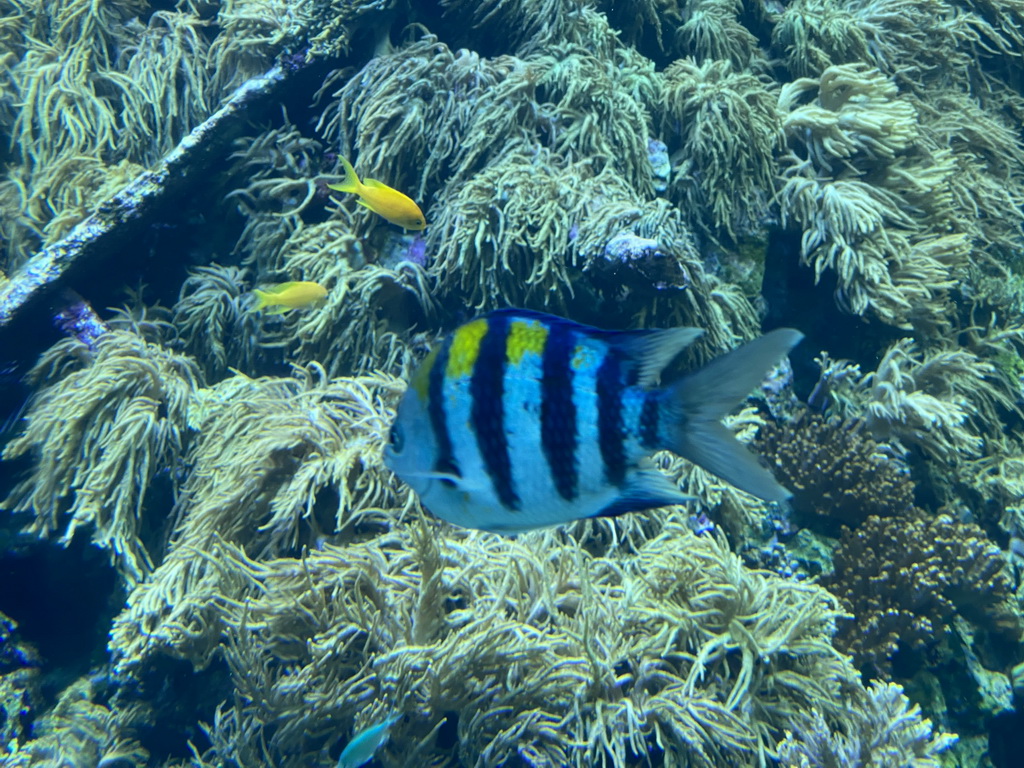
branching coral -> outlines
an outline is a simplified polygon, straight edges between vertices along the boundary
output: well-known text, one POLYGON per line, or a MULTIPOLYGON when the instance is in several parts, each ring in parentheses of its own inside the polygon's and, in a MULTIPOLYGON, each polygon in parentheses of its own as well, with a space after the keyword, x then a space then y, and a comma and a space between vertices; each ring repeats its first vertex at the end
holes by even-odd
POLYGON ((147 492, 157 477, 167 472, 173 489, 187 438, 186 421, 190 399, 201 380, 193 360, 177 355, 124 330, 113 330, 100 337, 94 354, 75 338, 60 342, 40 360, 30 377, 37 383, 46 384, 34 397, 26 416, 26 430, 4 448, 3 459, 12 459, 31 453, 36 461, 32 471, 2 504, 8 510, 35 515, 28 530, 43 537, 63 529, 62 540, 67 543, 80 527, 91 527, 92 540, 108 550, 122 575, 129 583, 143 578, 159 555, 148 551, 140 538, 145 527, 160 524, 146 519, 147 492))
POLYGON ((899 651, 916 660, 916 664, 904 664, 904 670, 920 665, 944 639, 957 613, 986 633, 997 635, 1012 643, 1019 641, 1024 624, 1012 596, 1012 586, 1003 556, 978 527, 942 516, 930 519, 922 517, 870 518, 855 531, 846 530, 834 555, 835 574, 825 585, 839 596, 855 620, 842 626, 836 638, 837 646, 852 654, 857 664, 872 675, 891 676, 893 656, 899 651))
POLYGON ((799 523, 831 535, 837 535, 841 525, 855 527, 869 516, 892 516, 908 512, 913 504, 914 485, 897 452, 890 446, 878 443, 865 434, 863 421, 828 419, 802 412, 795 419, 782 423, 769 422, 762 428, 757 441, 757 451, 767 459, 776 478, 794 494, 791 502, 799 523))

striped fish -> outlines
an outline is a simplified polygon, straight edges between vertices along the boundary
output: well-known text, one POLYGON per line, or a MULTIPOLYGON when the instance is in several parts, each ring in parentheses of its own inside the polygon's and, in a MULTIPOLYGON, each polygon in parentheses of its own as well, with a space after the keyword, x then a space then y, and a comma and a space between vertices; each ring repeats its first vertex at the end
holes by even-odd
POLYGON ((771 366, 803 337, 797 330, 775 330, 723 356, 666 387, 656 386, 661 370, 704 331, 693 328, 623 332, 600 330, 550 315, 522 310, 500 310, 461 326, 432 351, 414 375, 400 403, 385 454, 388 466, 417 493, 430 512, 458 526, 512 534, 590 516, 613 515, 682 503, 688 498, 650 463, 649 455, 665 447, 761 499, 779 501, 790 495, 719 421, 759 384, 771 366))

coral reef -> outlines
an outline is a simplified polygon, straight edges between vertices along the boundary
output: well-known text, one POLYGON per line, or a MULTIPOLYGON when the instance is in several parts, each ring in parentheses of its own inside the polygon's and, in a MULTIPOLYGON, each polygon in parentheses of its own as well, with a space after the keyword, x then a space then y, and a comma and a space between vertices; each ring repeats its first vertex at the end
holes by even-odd
POLYGON ((112 628, 111 648, 121 670, 135 667, 162 649, 188 656, 197 666, 205 665, 217 650, 219 624, 208 615, 223 593, 217 559, 205 556, 217 542, 235 542, 257 557, 268 558, 318 547, 324 536, 353 536, 355 531, 377 531, 409 504, 409 491, 396 491, 380 461, 389 408, 399 388, 397 381, 378 375, 359 379, 329 380, 318 364, 295 370, 295 377, 251 379, 240 374, 194 394, 187 418, 196 435, 186 459, 190 472, 180 490, 172 515, 175 533, 161 562, 145 582, 132 591, 125 611, 112 628))
POLYGON ((222 594, 210 606, 225 629, 238 699, 221 713, 202 764, 214 764, 228 751, 246 761, 259 759, 265 744, 274 763, 294 766, 297 752, 329 748, 340 737, 387 717, 401 716, 378 759, 390 765, 395 742, 425 761, 444 759, 436 736, 442 727, 457 735, 456 753, 461 764, 503 764, 519 759, 562 765, 627 765, 650 752, 664 752, 666 760, 707 767, 751 760, 759 752, 771 753, 785 730, 799 727, 801 713, 815 708, 846 724, 857 705, 855 675, 827 642, 838 613, 824 590, 745 570, 719 540, 697 536, 676 525, 642 547, 633 563, 583 556, 573 545, 551 546, 536 534, 516 540, 466 533, 437 538, 434 526, 423 521, 362 543, 310 552, 305 558, 254 562, 235 546, 214 545, 222 594))
POLYGON ((932 734, 927 721, 921 722, 917 717, 919 710, 917 703, 912 706, 898 685, 877 682, 857 695, 860 705, 852 711, 850 721, 838 729, 831 728, 819 711, 804 716, 800 731, 788 732, 785 741, 779 744, 780 765, 784 768, 811 768, 815 766, 834 766, 838 768, 853 768, 857 766, 912 766, 916 768, 938 768, 943 764, 939 755, 956 741, 956 737, 949 734, 932 734))
POLYGON ((836 639, 837 646, 852 654, 857 664, 871 673, 891 680, 894 655, 901 654, 903 671, 920 669, 948 638, 955 615, 963 616, 981 632, 1014 645, 1019 643, 1024 623, 1013 597, 1013 584, 1007 572, 1005 560, 998 548, 986 539, 982 530, 974 525, 955 522, 947 516, 932 518, 922 517, 870 518, 856 530, 846 530, 834 555, 835 572, 825 585, 839 596, 855 620, 841 627, 836 639))
POLYGON ((131 584, 143 578, 159 555, 143 544, 143 530, 158 523, 147 519, 148 491, 157 479, 165 476, 172 487, 176 486, 188 437, 188 409, 191 396, 202 381, 194 361, 164 349, 127 330, 111 330, 97 339, 95 351, 73 336, 60 343, 44 355, 28 377, 40 388, 25 418, 26 430, 4 447, 3 458, 9 460, 30 453, 36 461, 34 469, 3 502, 4 509, 34 516, 28 530, 43 537, 59 531, 65 543, 82 527, 90 530, 93 541, 108 551, 124 578, 131 584))
POLYGON ((137 714, 131 706, 118 713, 95 701, 97 694, 92 684, 85 678, 68 685, 52 710, 37 722, 31 739, 23 743, 17 741, 0 746, 0 755, 8 768, 29 768, 33 766, 49 766, 72 765, 83 768, 107 768, 115 766, 129 768, 146 765, 149 756, 134 737, 130 721, 137 714))
POLYGON ((670 189, 675 200, 699 222, 709 220, 730 237, 760 231, 774 191, 775 156, 783 144, 783 131, 777 108, 777 87, 767 76, 735 70, 728 60, 711 60, 699 65, 686 59, 676 60, 663 74, 665 133, 670 135, 672 125, 679 134, 679 149, 674 158, 670 189))
MULTIPOLYGON (((36 696, 37 667, 0 655, 0 757, 13 765, 326 766, 365 728, 391 722, 379 765, 936 766, 958 730, 976 739, 1011 702, 1011 671, 1020 682, 1020 590, 1000 549, 1024 540, 1024 326, 1024 153, 1020 7, 969 0, 795 0, 787 4, 708 0, 440 0, 186 0, 174 3, 0 0, 0 207, 0 289, 4 296, 52 293, 59 326, 72 336, 45 351, 27 381, 35 394, 3 450, 4 468, 25 470, 1 506, 35 538, 65 543, 84 534, 109 553, 127 604, 95 632, 109 639, 110 659, 87 659, 52 698, 36 696), (794 495, 793 510, 763 504, 666 452, 653 460, 693 501, 675 507, 507 539, 438 525, 380 460, 402 379, 442 333, 476 312, 510 304, 550 310, 610 329, 694 325, 707 331, 670 372, 706 361, 770 326, 798 321, 823 371, 805 410, 794 403, 808 376, 795 356, 726 425, 764 454, 794 495), (417 201, 428 224, 415 238, 330 190, 344 159, 417 201), (300 279, 324 286, 323 305, 274 317, 254 312, 250 289, 300 279), (162 695, 185 669, 209 674, 210 709, 178 725, 162 695), (94 252, 117 251, 118 271, 61 270, 63 256, 87 240, 94 252), (192 175, 166 159, 209 147, 215 121, 219 155, 192 175), (761 281, 806 277, 807 294, 762 295, 761 281), (255 92, 274 95, 272 115, 230 110, 255 92), (162 190, 202 177, 201 194, 168 206, 162 190), (140 282, 127 311, 94 313, 140 282), (141 747, 136 724, 163 730, 141 747), (821 571, 828 590, 801 578, 821 571)), ((2 649, 14 631, 0 623, 2 649)))
POLYGON ((802 410, 784 423, 769 422, 760 430, 756 444, 758 453, 765 457, 775 476, 793 495, 791 502, 798 524, 831 536, 838 536, 841 526, 854 528, 870 516, 885 517, 907 513, 913 505, 914 483, 898 452, 888 445, 878 443, 867 434, 864 423, 856 420, 844 421, 836 417, 829 419, 802 410))
MULTIPOLYGON (((40 661, 36 653, 17 637, 17 624, 0 612, 0 745, 18 745, 27 741, 27 727, 30 723, 39 698, 38 685, 38 668, 40 661)), ((1 757, 5 747, 0 747, 1 757)))

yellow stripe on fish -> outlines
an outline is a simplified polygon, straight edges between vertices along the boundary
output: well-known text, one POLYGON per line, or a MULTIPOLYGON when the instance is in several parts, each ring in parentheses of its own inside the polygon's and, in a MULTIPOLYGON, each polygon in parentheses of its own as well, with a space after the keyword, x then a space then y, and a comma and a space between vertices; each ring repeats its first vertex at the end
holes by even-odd
POLYGON ((542 356, 548 336, 547 328, 539 322, 534 320, 518 320, 510 323, 509 334, 506 343, 506 352, 507 362, 512 365, 516 365, 520 363, 525 354, 531 353, 539 357, 542 356))
POLYGON ((455 331, 452 339, 445 373, 448 378, 460 378, 469 376, 472 372, 479 354, 481 341, 486 333, 488 328, 487 319, 479 319, 465 324, 455 331))
POLYGON ((414 373, 410 381, 410 388, 414 390, 422 401, 426 401, 428 394, 429 380, 430 372, 435 364, 440 350, 440 347, 434 347, 429 353, 414 373))

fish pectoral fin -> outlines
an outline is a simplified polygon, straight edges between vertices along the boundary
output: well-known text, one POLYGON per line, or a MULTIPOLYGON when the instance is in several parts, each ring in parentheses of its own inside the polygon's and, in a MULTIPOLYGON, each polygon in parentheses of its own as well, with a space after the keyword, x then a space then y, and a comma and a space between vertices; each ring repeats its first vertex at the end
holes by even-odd
POLYGON ((593 517, 609 517, 666 506, 683 504, 695 498, 684 494, 664 475, 655 469, 640 469, 631 473, 619 496, 609 504, 596 513, 593 517))

